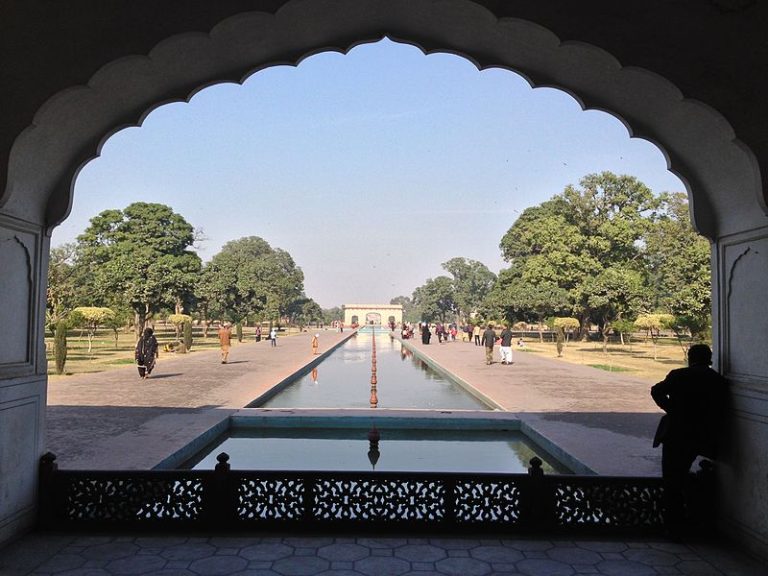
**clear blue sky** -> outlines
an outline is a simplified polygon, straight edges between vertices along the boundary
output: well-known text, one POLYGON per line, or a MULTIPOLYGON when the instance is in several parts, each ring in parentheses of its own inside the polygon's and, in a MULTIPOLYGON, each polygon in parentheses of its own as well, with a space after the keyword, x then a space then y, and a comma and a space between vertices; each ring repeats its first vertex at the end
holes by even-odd
POLYGON ((522 210, 550 198, 588 173, 606 170, 634 175, 658 192, 684 190, 682 183, 668 171, 662 153, 649 142, 631 138, 619 120, 599 111, 584 112, 568 94, 552 89, 533 89, 518 75, 498 68, 481 72, 461 57, 440 54, 425 56, 416 48, 387 41, 355 47, 348 55, 325 53, 308 58, 297 67, 278 66, 255 73, 242 85, 217 85, 201 91, 188 103, 167 104, 150 113, 142 127, 123 130, 107 140, 100 158, 89 163, 77 177, 72 215, 53 233, 53 245, 74 241, 93 216, 106 209, 123 208, 135 200, 167 204, 205 234, 197 249, 206 262, 228 241, 254 234, 289 252, 304 272, 306 293, 325 308, 350 303, 385 303, 444 273, 440 264, 456 256, 480 260, 496 273, 504 266, 498 243, 522 210))

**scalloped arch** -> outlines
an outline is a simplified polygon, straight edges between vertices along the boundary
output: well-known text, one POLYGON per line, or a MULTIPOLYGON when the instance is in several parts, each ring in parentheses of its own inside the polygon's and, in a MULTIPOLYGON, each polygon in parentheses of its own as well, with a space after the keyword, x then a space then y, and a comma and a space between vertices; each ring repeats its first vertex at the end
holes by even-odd
POLYGON ((686 183, 691 201, 692 219, 699 231, 711 238, 764 223, 766 208, 758 165, 751 151, 737 139, 732 128, 720 114, 700 102, 685 99, 676 86, 649 70, 622 66, 613 56, 594 46, 579 42, 561 42, 552 32, 532 22, 512 18, 498 19, 484 8, 466 0, 444 0, 438 3, 422 0, 292 0, 275 13, 245 12, 220 21, 208 34, 193 32, 172 36, 157 44, 148 55, 132 55, 110 62, 95 73, 86 86, 73 87, 52 97, 37 113, 33 122, 15 141, 10 156, 7 181, 0 205, 17 213, 44 213, 50 230, 69 214, 74 179, 83 166, 98 155, 105 140, 119 129, 140 125, 150 112, 164 103, 188 100, 204 87, 223 82, 240 83, 263 68, 278 65, 298 65, 303 59, 323 51, 347 52, 358 45, 386 37, 418 47, 425 54, 440 52, 460 55, 481 70, 495 66, 519 73, 533 87, 549 86, 569 93, 584 109, 602 110, 618 118, 632 135, 652 142, 662 150, 671 171, 686 183))

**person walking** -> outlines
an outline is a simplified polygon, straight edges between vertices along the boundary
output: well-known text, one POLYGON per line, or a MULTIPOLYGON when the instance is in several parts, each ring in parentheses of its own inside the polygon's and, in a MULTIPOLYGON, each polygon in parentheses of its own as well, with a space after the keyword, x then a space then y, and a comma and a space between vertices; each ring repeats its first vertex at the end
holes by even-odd
POLYGON ((480 339, 481 331, 479 323, 475 324, 472 330, 473 339, 476 346, 480 346, 481 344, 480 339))
POLYGON ((277 334, 277 330, 274 327, 270 330, 269 337, 272 347, 276 347, 277 334))
POLYGON ((316 355, 318 350, 319 344, 319 334, 316 333, 312 338, 311 342, 312 354, 316 355))
POLYGON ((421 332, 421 336, 422 344, 429 345, 431 338, 431 334, 429 326, 426 322, 422 324, 421 332))
POLYGON ((482 338, 482 343, 485 348, 486 358, 486 364, 490 366, 493 362, 493 350, 496 338, 495 332, 491 323, 489 323, 486 329, 483 333, 482 338))
POLYGON ((259 325, 257 325, 255 333, 255 340, 256 342, 260 342, 262 337, 262 333, 261 326, 259 325))
POLYGON ((218 328, 218 336, 220 341, 221 359, 221 364, 226 364, 228 360, 228 357, 231 345, 231 327, 229 323, 225 322, 218 328))
POLYGON ((654 439, 653 446, 662 445, 662 466, 664 519, 668 529, 674 534, 680 530, 686 516, 686 481, 690 468, 698 455, 715 459, 728 391, 728 381, 711 367, 712 351, 706 344, 698 344, 690 347, 687 354, 688 367, 670 371, 663 381, 654 385, 650 392, 654 401, 666 414, 661 418, 654 439))
POLYGON ((500 347, 501 363, 504 365, 509 365, 513 364, 512 347, 513 334, 508 323, 506 324, 500 335, 500 347))
POLYGON ((136 360, 139 376, 143 379, 148 379, 155 365, 156 359, 159 354, 159 349, 158 342, 153 333, 153 329, 148 327, 144 331, 137 344, 135 350, 135 362, 136 360))

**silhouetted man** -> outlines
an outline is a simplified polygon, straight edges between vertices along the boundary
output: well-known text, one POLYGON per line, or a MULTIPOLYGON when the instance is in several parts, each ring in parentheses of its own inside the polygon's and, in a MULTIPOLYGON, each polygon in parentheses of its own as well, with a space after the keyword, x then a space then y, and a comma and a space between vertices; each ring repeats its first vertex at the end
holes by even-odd
POLYGON ((697 456, 715 458, 718 440, 717 435, 721 425, 724 404, 727 398, 728 383, 720 374, 710 368, 712 352, 708 345, 700 344, 689 347, 688 355, 688 367, 671 371, 664 380, 651 388, 651 394, 656 404, 666 412, 659 424, 654 441, 654 447, 662 443, 662 473, 664 484, 664 496, 665 520, 670 528, 678 529, 684 517, 684 489, 688 473, 697 456))

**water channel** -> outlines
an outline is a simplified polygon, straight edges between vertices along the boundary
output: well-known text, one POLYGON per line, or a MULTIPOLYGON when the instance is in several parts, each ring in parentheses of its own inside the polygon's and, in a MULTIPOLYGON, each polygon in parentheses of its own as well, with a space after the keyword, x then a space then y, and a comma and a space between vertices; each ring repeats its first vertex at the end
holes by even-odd
POLYGON ((453 409, 490 410, 489 406, 473 396, 459 385, 434 371, 393 338, 383 329, 376 329, 375 336, 369 331, 361 331, 341 345, 316 368, 302 376, 275 396, 257 406, 263 408, 370 408, 372 340, 376 339, 376 364, 378 408, 419 409, 453 409))
POLYGON ((517 473, 526 471, 530 458, 537 455, 544 461, 544 471, 566 473, 570 470, 520 431, 513 429, 486 429, 476 424, 449 423, 451 411, 487 411, 491 408, 455 382, 432 369, 382 328, 374 332, 362 330, 341 345, 312 370, 298 377, 270 399, 251 406, 265 409, 366 408, 365 416, 337 412, 322 417, 322 424, 278 427, 253 423, 259 416, 237 415, 241 428, 231 429, 228 434, 197 454, 187 465, 196 469, 212 469, 216 463, 216 455, 223 451, 230 455, 233 468, 271 470, 364 470, 372 468, 370 435, 377 422, 380 427, 375 469, 380 471, 491 472, 517 473), (436 419, 434 428, 415 427, 411 419, 405 416, 396 425, 386 424, 376 416, 383 409, 420 409, 446 411, 445 418, 436 419), (374 340, 376 353, 376 406, 372 407, 372 363, 374 340))

